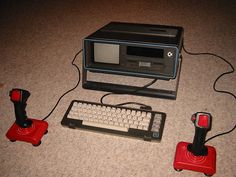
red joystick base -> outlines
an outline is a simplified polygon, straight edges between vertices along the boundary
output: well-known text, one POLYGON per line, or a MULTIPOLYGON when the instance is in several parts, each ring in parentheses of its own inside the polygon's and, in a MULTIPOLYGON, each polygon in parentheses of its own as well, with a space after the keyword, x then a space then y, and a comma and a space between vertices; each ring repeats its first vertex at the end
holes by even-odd
POLYGON ((32 120, 32 124, 31 126, 27 128, 23 128, 19 126, 15 123, 12 125, 6 134, 6 136, 9 140, 13 142, 16 141, 21 141, 28 142, 35 146, 37 146, 41 144, 41 139, 43 136, 43 135, 47 133, 48 123, 45 121, 34 119, 29 119, 32 120))
POLYGON ((210 146, 206 146, 208 149, 208 155, 206 156, 197 156, 193 155, 189 150, 188 152, 187 146, 191 143, 184 142, 180 142, 177 144, 174 162, 173 166, 176 171, 181 171, 184 169, 203 173, 207 176, 211 176, 215 174, 216 172, 216 151, 214 147, 210 146))

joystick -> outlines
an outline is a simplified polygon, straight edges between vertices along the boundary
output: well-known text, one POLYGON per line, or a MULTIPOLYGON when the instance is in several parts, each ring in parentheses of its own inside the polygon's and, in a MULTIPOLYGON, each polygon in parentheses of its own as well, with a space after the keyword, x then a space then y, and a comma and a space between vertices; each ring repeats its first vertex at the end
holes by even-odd
POLYGON ((190 170, 203 173, 207 176, 211 176, 215 174, 216 170, 216 151, 214 147, 205 145, 205 141, 207 132, 211 129, 212 119, 212 117, 210 113, 200 112, 194 113, 191 119, 194 124, 195 128, 195 134, 194 136, 193 143, 181 142, 178 143, 176 149, 175 157, 173 166, 176 171, 182 171, 183 169, 190 170))
POLYGON ((14 105, 15 116, 16 120, 15 122, 10 128, 6 134, 6 136, 9 140, 13 142, 19 140, 17 141, 22 141, 31 143, 35 146, 37 146, 41 144, 41 139, 43 135, 47 133, 48 123, 45 121, 29 118, 27 117, 25 109, 26 109, 27 101, 30 95, 30 92, 26 90, 16 88, 11 90, 9 94, 10 98, 14 105))

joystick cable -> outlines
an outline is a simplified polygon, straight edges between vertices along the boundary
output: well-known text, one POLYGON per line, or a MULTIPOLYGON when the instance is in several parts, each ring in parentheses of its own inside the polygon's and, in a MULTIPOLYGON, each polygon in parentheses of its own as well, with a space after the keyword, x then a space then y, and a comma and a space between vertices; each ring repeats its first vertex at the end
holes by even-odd
POLYGON ((231 74, 234 73, 235 70, 234 67, 229 61, 222 57, 216 54, 207 52, 201 53, 197 53, 189 52, 189 51, 185 49, 184 44, 183 47, 184 52, 190 55, 208 55, 213 56, 224 61, 226 63, 231 67, 231 70, 223 73, 218 76, 215 80, 213 86, 214 91, 222 93, 228 94, 232 96, 236 99, 236 95, 235 95, 232 93, 228 91, 223 90, 219 90, 216 88, 216 84, 220 78, 224 76, 225 75, 231 74))
POLYGON ((61 97, 60 97, 55 105, 48 115, 44 118, 41 120, 46 120, 53 112, 58 105, 61 99, 66 95, 77 88, 79 84, 81 79, 81 75, 79 67, 74 63, 77 57, 83 50, 84 49, 80 49, 75 55, 71 63, 77 70, 78 72, 78 80, 76 85, 71 89, 62 94, 61 97))
MULTIPOLYGON (((62 94, 51 111, 50 111, 48 115, 43 118, 42 120, 46 120, 53 112, 56 108, 63 97, 69 93, 77 88, 81 80, 81 73, 79 67, 74 63, 77 57, 81 52, 82 54, 83 49, 80 49, 75 55, 71 63, 77 70, 78 72, 78 80, 75 86, 71 89, 62 94)), ((151 109, 151 107, 147 105, 141 103, 133 102, 127 102, 125 103, 117 104, 117 106, 121 106, 129 104, 135 104, 140 106, 145 109, 151 109)), ((150 82, 142 87, 138 89, 133 91, 134 92, 136 92, 141 89, 146 88, 153 84, 158 80, 156 79, 154 79, 154 80, 150 82)), ((103 99, 103 98, 109 95, 114 94, 116 93, 107 93, 109 94, 105 94, 101 99, 101 104, 103 99)))
MULTIPOLYGON (((214 53, 205 52, 201 52, 197 53, 191 52, 187 50, 186 49, 183 44, 183 48, 184 52, 190 55, 196 55, 194 56, 203 55, 213 56, 219 59, 220 59, 226 63, 231 67, 231 70, 229 71, 227 71, 219 75, 215 80, 213 84, 213 87, 214 91, 221 93, 223 93, 228 94, 232 96, 236 99, 236 95, 231 92, 224 90, 220 90, 216 88, 216 84, 220 78, 224 76, 225 75, 231 74, 235 72, 235 68, 234 67, 229 61, 222 57, 214 53)), ((209 138, 205 141, 205 143, 219 136, 220 136, 230 133, 234 130, 236 129, 236 123, 233 128, 230 130, 226 132, 220 133, 209 138)))
POLYGON ((220 133, 209 138, 205 141, 205 143, 211 140, 212 139, 217 137, 220 136, 227 134, 233 131, 234 129, 235 131, 236 125, 234 125, 234 127, 230 130, 226 132, 220 133))

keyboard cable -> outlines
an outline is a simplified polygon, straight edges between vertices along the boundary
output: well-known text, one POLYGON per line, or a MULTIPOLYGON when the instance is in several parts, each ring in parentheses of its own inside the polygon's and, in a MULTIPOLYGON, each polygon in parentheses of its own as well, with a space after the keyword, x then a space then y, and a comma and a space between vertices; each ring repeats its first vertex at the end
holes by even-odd
MULTIPOLYGON (((111 95, 119 95, 130 94, 134 94, 140 90, 144 89, 154 84, 157 80, 158 79, 153 79, 153 80, 142 87, 136 89, 130 92, 122 93, 117 93, 111 92, 103 95, 100 99, 100 103, 103 104, 104 104, 103 99, 108 96, 111 95)), ((125 103, 121 103, 114 105, 117 106, 122 106, 131 104, 132 105, 136 105, 140 106, 141 110, 142 109, 152 110, 152 107, 148 105, 142 103, 134 102, 123 102, 125 103)))

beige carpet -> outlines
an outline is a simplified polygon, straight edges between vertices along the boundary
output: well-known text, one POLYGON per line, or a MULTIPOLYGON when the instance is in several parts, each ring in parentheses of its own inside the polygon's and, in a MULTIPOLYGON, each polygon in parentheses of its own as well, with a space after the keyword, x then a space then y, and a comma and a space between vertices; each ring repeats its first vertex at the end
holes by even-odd
MULTIPOLYGON (((38 147, 34 147, 30 144, 21 142, 9 142, 5 134, 14 121, 13 105, 8 96, 9 91, 14 87, 23 88, 31 92, 27 107, 27 115, 34 118, 41 119, 47 115, 53 107, 60 96, 75 85, 78 78, 77 70, 70 64, 74 55, 82 46, 82 39, 110 21, 119 21, 143 23, 177 25, 185 27, 185 47, 192 52, 212 52, 227 58, 236 68, 236 56, 235 52, 236 40, 236 3, 228 1, 150 1, 141 0, 137 1, 110 1, 106 0, 94 1, 57 1, 35 0, 33 1, 15 1, 1 2, 0 17, 0 103, 1 107, 0 116, 0 176, 7 177, 31 177, 35 176, 44 177, 131 177, 167 177, 180 176, 193 177, 204 176, 203 174, 189 171, 176 172, 172 167, 176 144, 180 141, 192 141, 194 133, 194 127, 190 120, 191 115, 198 111, 207 111, 213 115, 213 121, 212 130, 208 133, 207 137, 229 130, 235 125, 236 105, 235 99, 229 95, 214 92, 212 88, 213 83, 217 76, 223 72, 230 70, 229 66, 219 59, 209 56, 189 56, 183 52, 183 63, 177 101, 135 96, 112 96, 105 99, 106 103, 118 103, 126 101, 136 101, 151 105, 153 110, 166 112, 167 116, 163 137, 160 143, 151 143, 139 140, 69 129, 61 126, 60 122, 68 106, 73 99, 78 99, 99 102, 100 97, 106 92, 101 92, 81 89, 81 85, 75 90, 62 99, 58 106, 48 120, 49 126, 49 132, 42 140, 42 144, 38 147)), ((208 143, 217 149, 217 170, 216 177, 236 177, 236 130, 230 134, 214 139, 208 143)), ((217 84, 217 88, 230 91, 236 94, 236 73, 223 77, 217 84)), ((80 54, 76 61, 80 68, 82 59, 80 54)))

